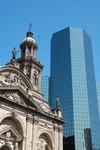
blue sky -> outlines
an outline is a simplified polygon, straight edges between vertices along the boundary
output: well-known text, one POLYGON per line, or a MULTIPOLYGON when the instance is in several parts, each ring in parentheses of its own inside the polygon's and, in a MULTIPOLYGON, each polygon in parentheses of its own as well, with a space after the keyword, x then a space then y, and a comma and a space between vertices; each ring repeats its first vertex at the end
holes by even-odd
MULTIPOLYGON (((90 36, 92 40, 93 53, 95 70, 96 80, 100 80, 100 26, 100 0, 0 0, 0 65, 3 65, 8 62, 11 58, 12 53, 11 52, 14 46, 18 50, 20 49, 19 46, 25 37, 26 33, 29 29, 29 24, 31 21, 32 25, 32 30, 34 34, 34 37, 38 45, 37 59, 41 61, 45 67, 44 68, 43 75, 49 75, 50 73, 50 41, 53 33, 69 26, 77 27, 81 27, 85 29, 85 30, 90 36)), ((16 56, 20 58, 20 53, 16 56)))

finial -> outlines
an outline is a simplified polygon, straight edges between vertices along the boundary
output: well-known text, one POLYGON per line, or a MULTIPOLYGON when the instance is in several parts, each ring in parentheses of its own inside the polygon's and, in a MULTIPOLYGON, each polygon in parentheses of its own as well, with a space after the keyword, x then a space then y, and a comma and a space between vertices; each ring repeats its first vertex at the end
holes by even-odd
POLYGON ((30 24, 29 22, 29 30, 31 33, 32 26, 31 22, 30 24))

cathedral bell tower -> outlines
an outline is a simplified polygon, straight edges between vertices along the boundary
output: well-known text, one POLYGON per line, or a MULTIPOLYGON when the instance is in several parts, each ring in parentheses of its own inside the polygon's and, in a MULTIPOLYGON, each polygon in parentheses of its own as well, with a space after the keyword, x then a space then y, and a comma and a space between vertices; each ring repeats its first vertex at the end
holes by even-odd
POLYGON ((40 77, 43 66, 41 62, 36 59, 36 52, 38 48, 37 44, 36 43, 36 42, 33 37, 33 32, 32 34, 31 29, 27 32, 26 37, 23 41, 20 46, 21 50, 21 57, 22 58, 18 59, 18 61, 20 64, 20 68, 25 75, 29 78, 35 90, 40 91, 40 77))

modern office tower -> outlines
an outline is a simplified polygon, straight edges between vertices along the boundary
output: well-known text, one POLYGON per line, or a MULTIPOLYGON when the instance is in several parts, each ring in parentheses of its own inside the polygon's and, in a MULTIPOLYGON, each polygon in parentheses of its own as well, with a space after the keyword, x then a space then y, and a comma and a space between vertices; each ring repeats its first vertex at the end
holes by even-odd
POLYGON ((99 119, 100 117, 100 81, 98 82, 96 82, 97 94, 98 103, 99 111, 99 119))
POLYGON ((60 103, 64 119, 65 117, 67 121, 67 122, 64 126, 64 150, 92 150, 94 149, 99 150, 100 148, 100 134, 99 117, 97 99, 96 90, 95 79, 93 62, 92 51, 91 40, 87 33, 81 28, 69 27, 64 29, 53 34, 51 41, 51 79, 52 99, 51 104, 53 108, 56 104, 55 105, 56 101, 55 102, 57 95, 60 99, 60 103))
POLYGON ((46 76, 41 76, 41 90, 44 95, 45 100, 48 101, 50 100, 50 77, 46 76))

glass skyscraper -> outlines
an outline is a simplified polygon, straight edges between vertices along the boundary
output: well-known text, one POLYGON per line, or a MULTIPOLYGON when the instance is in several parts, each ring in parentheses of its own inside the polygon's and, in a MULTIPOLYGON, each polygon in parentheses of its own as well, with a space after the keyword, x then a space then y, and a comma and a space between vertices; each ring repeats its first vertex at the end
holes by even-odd
POLYGON ((91 40, 87 33, 81 28, 79 28, 69 27, 64 29, 53 34, 51 41, 51 97, 52 95, 51 102, 50 102, 52 107, 55 107, 56 103, 56 97, 58 96, 60 99, 60 103, 63 115, 63 116, 67 121, 67 122, 64 126, 64 150, 94 150, 92 149, 99 150, 100 148, 100 132, 99 117, 97 100, 94 70, 92 52, 91 40))
POLYGON ((46 76, 41 76, 41 91, 44 95, 45 100, 48 102, 49 102, 50 98, 50 77, 46 76))
POLYGON ((100 81, 98 82, 96 82, 97 94, 98 103, 99 109, 99 119, 100 117, 100 81))

